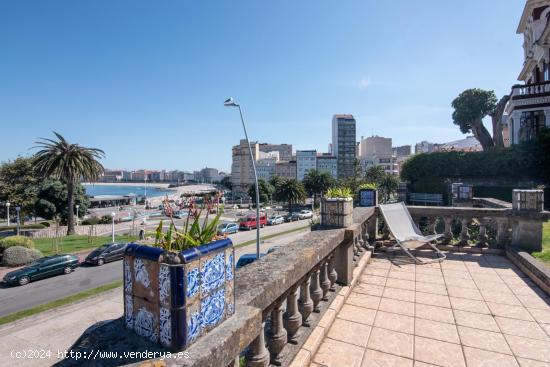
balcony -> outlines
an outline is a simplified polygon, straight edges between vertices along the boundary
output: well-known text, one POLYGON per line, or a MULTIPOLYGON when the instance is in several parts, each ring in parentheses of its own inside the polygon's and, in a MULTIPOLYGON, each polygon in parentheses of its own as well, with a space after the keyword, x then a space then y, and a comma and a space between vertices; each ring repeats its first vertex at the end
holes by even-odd
POLYGON ((550 94, 550 81, 546 81, 544 82, 536 83, 525 85, 514 85, 512 88, 512 95, 511 93, 512 100, 518 100, 537 97, 546 96, 550 94))
MULTIPOLYGON (((550 217, 548 212, 519 213, 508 208, 409 207, 412 217, 426 233, 438 232, 445 235, 439 245, 449 258, 442 263, 415 265, 399 251, 391 251, 392 239, 375 208, 354 208, 354 224, 344 229, 319 229, 236 272, 236 314, 188 349, 185 354, 166 359, 159 365, 176 366, 237 366, 243 362, 248 366, 368 366, 383 365, 488 366, 549 365, 550 359, 550 271, 540 268, 523 252, 513 247, 524 222, 539 225, 550 217)), ((163 352, 161 348, 129 333, 119 319, 99 324, 89 329, 72 348, 78 352, 91 352, 95 350, 123 352, 138 351, 163 352)), ((115 361, 114 366, 144 361, 145 357, 115 361)), ((417 256, 432 256, 431 252, 419 250, 417 256)))

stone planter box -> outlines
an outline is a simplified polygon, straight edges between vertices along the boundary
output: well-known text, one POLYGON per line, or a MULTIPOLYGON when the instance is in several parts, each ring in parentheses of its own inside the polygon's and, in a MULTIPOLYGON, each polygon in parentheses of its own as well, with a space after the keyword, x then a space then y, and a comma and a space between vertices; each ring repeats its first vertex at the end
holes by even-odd
POLYGON ((175 351, 183 350, 235 313, 234 284, 234 249, 230 239, 224 239, 178 253, 181 264, 168 264, 162 261, 166 252, 162 249, 145 245, 130 244, 127 248, 123 262, 124 274, 124 318, 126 328, 151 341, 175 351))
POLYGON ((527 190, 513 189, 513 198, 512 207, 514 210, 525 211, 534 211, 539 212, 543 211, 544 203, 544 194, 543 190, 527 190))
POLYGON ((321 204, 321 224, 327 227, 344 228, 353 224, 353 198, 323 198, 321 204))

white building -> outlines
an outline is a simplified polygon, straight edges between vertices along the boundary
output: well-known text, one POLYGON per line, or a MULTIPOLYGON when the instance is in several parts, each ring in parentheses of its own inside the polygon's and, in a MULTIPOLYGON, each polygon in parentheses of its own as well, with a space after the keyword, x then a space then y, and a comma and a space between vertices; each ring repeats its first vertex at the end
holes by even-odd
POLYGON ((542 128, 550 126, 550 24, 549 20, 550 14, 550 0, 527 0, 517 30, 517 34, 523 34, 524 63, 518 77, 522 84, 513 86, 510 100, 506 109, 508 116, 507 125, 504 130, 509 130, 509 144, 517 144, 534 139, 542 128))
POLYGON ((362 168, 365 171, 372 166, 381 166, 387 173, 398 174, 398 169, 397 160, 393 153, 392 146, 392 139, 376 136, 371 136, 361 140, 360 156, 360 160, 362 168))
POLYGON ((317 169, 317 154, 316 150, 297 150, 296 153, 297 180, 302 181, 309 171, 317 169))
POLYGON ((425 153, 429 153, 433 152, 435 144, 427 141, 423 141, 418 143, 415 145, 415 154, 425 153))
POLYGON ((316 161, 317 165, 316 169, 320 172, 327 172, 335 179, 337 179, 337 171, 338 165, 337 158, 329 153, 322 153, 317 155, 317 159, 316 161))
POLYGON ((264 181, 268 181, 275 175, 276 171, 276 164, 280 159, 280 151, 275 151, 266 153, 259 151, 259 157, 260 157, 256 163, 256 166, 258 175, 258 179, 263 179, 264 181))

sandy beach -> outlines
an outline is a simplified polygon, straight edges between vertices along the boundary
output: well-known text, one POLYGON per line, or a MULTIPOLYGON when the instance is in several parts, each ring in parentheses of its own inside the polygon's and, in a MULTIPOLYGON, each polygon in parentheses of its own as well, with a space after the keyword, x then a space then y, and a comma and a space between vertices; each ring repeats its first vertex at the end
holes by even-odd
POLYGON ((84 185, 105 186, 129 186, 127 187, 136 186, 141 187, 146 185, 148 187, 154 187, 166 189, 173 189, 168 187, 171 184, 165 183, 153 183, 147 182, 146 184, 142 182, 113 182, 115 183, 100 182, 94 183, 86 182, 81 183, 84 185))

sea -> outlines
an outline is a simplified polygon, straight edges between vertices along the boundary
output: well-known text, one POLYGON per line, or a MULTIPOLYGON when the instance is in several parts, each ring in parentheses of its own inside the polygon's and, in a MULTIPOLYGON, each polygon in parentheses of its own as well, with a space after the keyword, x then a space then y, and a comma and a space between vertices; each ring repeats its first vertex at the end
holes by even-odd
POLYGON ((175 193, 174 191, 163 188, 149 186, 145 187, 144 185, 138 186, 130 185, 126 186, 122 185, 98 185, 84 184, 83 186, 85 187, 87 195, 91 196, 106 195, 120 195, 122 196, 130 194, 143 195, 147 194, 147 197, 159 197, 175 193))

